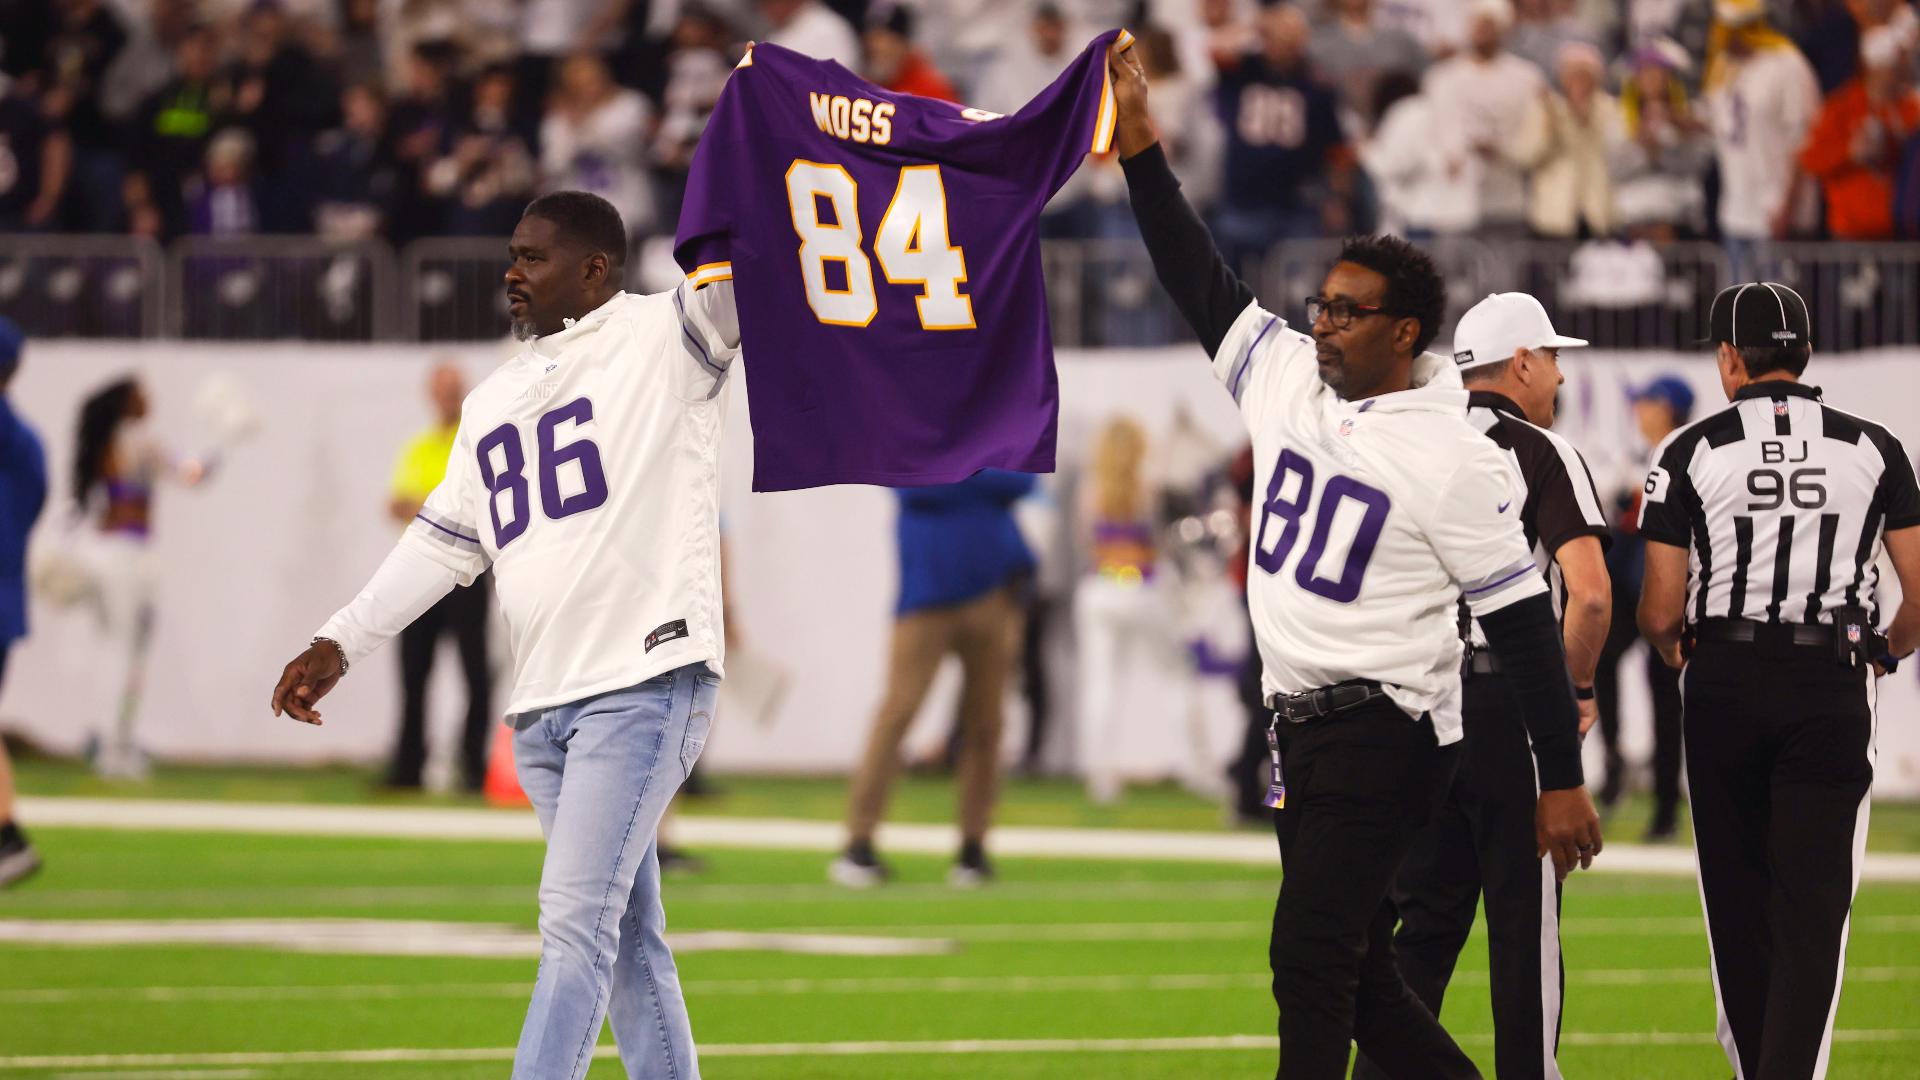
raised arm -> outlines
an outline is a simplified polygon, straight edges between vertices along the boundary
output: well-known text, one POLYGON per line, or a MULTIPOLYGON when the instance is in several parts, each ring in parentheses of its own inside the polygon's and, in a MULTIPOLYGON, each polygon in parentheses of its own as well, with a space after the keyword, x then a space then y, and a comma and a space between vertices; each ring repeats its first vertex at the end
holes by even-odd
POLYGON ((1235 320, 1255 299, 1252 291, 1227 267, 1203 221, 1184 197, 1157 138, 1147 107, 1147 82, 1134 51, 1110 51, 1109 58, 1116 111, 1116 143, 1128 184, 1132 208, 1160 281, 1209 354, 1216 353, 1235 320))

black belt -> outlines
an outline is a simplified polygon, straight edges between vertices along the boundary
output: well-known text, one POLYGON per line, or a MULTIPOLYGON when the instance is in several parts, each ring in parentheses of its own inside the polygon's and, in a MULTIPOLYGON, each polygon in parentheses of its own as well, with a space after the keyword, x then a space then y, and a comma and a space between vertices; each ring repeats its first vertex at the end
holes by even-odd
POLYGON ((1753 643, 1776 646, 1789 646, 1833 649, 1835 642, 1835 628, 1832 624, 1767 623, 1741 619, 1714 618, 1701 621, 1691 628, 1696 640, 1735 643, 1753 643))
POLYGON ((1269 694, 1266 700, 1266 706, 1279 717, 1294 723, 1300 723, 1350 709, 1387 696, 1380 683, 1373 680, 1354 679, 1312 690, 1294 694, 1269 694))

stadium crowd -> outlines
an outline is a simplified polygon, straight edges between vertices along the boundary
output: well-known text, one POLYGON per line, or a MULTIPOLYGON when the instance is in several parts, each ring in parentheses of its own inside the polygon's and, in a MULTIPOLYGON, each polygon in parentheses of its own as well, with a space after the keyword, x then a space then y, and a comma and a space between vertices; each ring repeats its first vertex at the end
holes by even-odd
MULTIPOLYGON (((1720 238, 1731 251, 1786 236, 1870 240, 1920 237, 1920 23, 1909 0, 1314 0, 1266 5, 1249 0, 492 0, 0 0, 0 231, 129 233, 154 237, 310 234, 339 239, 506 234, 530 197, 547 190, 586 188, 610 199, 638 238, 670 231, 695 140, 745 41, 771 41, 837 60, 884 87, 1011 112, 1046 84, 1100 26, 1134 26, 1176 168, 1228 251, 1260 251, 1277 240, 1386 227, 1416 236, 1720 238)), ((1123 235, 1132 228, 1117 166, 1083 169, 1055 201, 1045 227, 1057 236, 1123 235)))

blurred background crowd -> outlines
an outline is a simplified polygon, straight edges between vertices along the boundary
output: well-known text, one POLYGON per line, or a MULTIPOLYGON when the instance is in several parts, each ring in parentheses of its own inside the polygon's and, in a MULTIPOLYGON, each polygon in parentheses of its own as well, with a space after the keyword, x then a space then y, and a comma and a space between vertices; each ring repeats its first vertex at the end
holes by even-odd
MULTIPOLYGON (((1159 120, 1189 194, 1207 209, 1224 245, 1247 254, 1282 240, 1385 228, 1421 236, 1719 238, 1732 249, 1782 237, 1920 238, 1920 23, 1909 0, 1244 0, 70 0, 0 0, 0 230, 151 235, 315 234, 333 239, 502 236, 535 193, 581 187, 609 197, 639 239, 671 232, 690 156, 714 101, 746 40, 767 40, 838 61, 881 86, 1010 113, 1052 79, 1098 28, 1126 24, 1138 33, 1159 120)), ((1054 203, 1046 227, 1053 236, 1100 237, 1132 229, 1117 169, 1086 168, 1054 203)))

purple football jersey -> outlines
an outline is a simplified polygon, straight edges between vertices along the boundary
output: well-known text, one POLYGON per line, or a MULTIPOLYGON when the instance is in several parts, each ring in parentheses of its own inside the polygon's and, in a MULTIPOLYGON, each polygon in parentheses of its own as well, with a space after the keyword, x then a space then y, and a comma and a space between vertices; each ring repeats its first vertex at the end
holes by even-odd
POLYGON ((775 491, 842 483, 908 486, 960 481, 985 466, 1042 473, 1054 469, 1057 392, 1037 230, 1039 212, 1087 154, 1109 151, 1115 119, 1106 58, 1109 42, 1132 43, 1124 30, 1098 36, 1051 86, 1010 117, 882 90, 838 65, 765 43, 752 48, 724 89, 695 153, 676 240, 675 256, 696 285, 733 279, 755 441, 754 491, 775 491))

